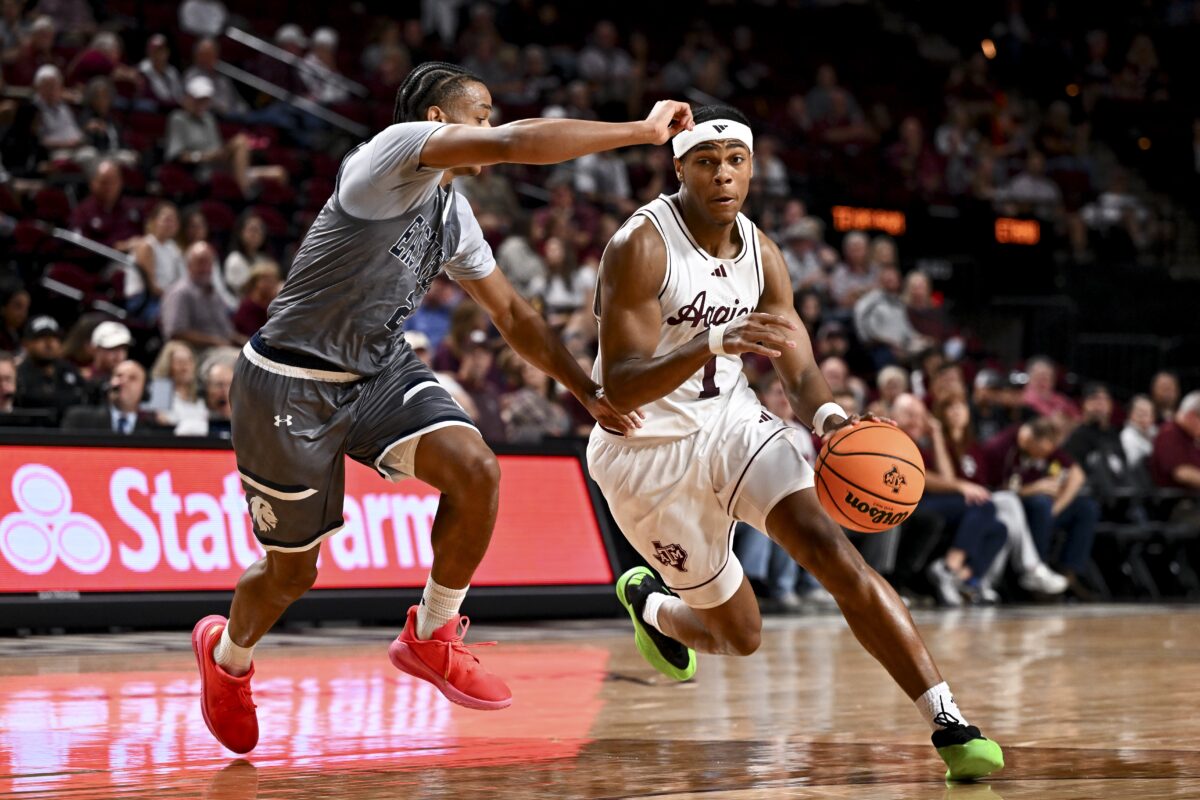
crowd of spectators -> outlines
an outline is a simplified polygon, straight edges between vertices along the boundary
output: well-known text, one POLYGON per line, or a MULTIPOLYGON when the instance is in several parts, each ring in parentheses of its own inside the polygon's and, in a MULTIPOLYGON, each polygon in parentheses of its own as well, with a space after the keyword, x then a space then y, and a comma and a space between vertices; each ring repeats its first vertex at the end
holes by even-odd
MULTIPOLYGON (((625 120, 665 94, 745 105, 757 124, 755 175, 746 211, 781 247, 821 370, 843 407, 893 417, 923 448, 928 469, 927 497, 904 529, 866 541, 873 562, 909 595, 934 595, 941 603, 990 602, 1009 590, 1091 597, 1097 588, 1087 573, 1098 520, 1142 514, 1128 498, 1155 485, 1200 492, 1200 396, 1164 372, 1148 387, 1078 386, 1048 357, 1002 362, 957 318, 929 275, 902 262, 897 240, 863 230, 833 231, 816 212, 847 196, 908 206, 974 207, 1038 219, 1062 236, 1065 256, 1086 261, 1099 250, 1147 254, 1172 236, 1165 199, 1140 185, 1092 135, 1091 116, 1108 101, 1144 108, 1168 101, 1174 89, 1148 35, 1117 38, 1093 29, 1066 68, 1078 75, 1063 98, 1025 90, 995 67, 1022 45, 1019 3, 995 42, 940 69, 941 107, 915 110, 844 83, 833 63, 820 64, 809 77, 779 72, 747 23, 722 32, 694 23, 668 51, 644 33, 603 20, 581 32, 560 3, 519 0, 498 4, 424 3, 419 18, 380 21, 347 46, 334 28, 244 19, 217 0, 188 0, 161 21, 167 32, 139 25, 114 1, 100 17, 85 0, 4 1, 0 35, 5 100, 0 101, 0 232, 14 243, 0 280, 0 422, 127 434, 228 435, 229 386, 239 346, 262 325, 300 239, 333 188, 338 155, 357 141, 331 114, 377 129, 390 121, 394 90, 412 65, 433 57, 456 59, 489 83, 499 121, 533 115, 625 120), (221 35, 229 23, 260 34, 286 54, 282 59, 234 45, 221 35), (225 60, 282 89, 270 95, 232 81, 225 60), (57 246, 48 226, 70 229, 108 251, 57 246)), ((590 371, 597 347, 592 298, 604 245, 634 208, 677 185, 668 150, 647 148, 595 155, 552 168, 502 167, 458 181, 508 277, 560 331, 581 366, 590 371)), ((442 276, 405 328, 409 343, 494 442, 585 436, 593 422, 573 398, 502 344, 483 312, 442 276)), ((794 608, 798 593, 820 594, 749 530, 739 540, 749 572, 776 602, 794 608)), ((748 357, 745 369, 770 409, 797 424, 767 362, 748 357)))

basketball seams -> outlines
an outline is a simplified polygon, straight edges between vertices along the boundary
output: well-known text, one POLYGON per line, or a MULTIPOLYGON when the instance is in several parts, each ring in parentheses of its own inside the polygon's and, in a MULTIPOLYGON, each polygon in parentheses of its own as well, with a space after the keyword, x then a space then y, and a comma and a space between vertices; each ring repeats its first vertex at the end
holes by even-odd
POLYGON ((859 456, 876 456, 886 458, 906 464, 918 470, 924 478, 925 474, 924 469, 916 464, 906 459, 890 454, 881 452, 859 451, 843 452, 839 451, 834 453, 840 457, 859 456))
MULTIPOLYGON (((845 525, 858 532, 875 532, 873 531, 865 531, 860 528, 861 523, 852 519, 843 511, 823 477, 818 476, 818 482, 829 498, 832 506, 846 521, 845 525)), ((825 508, 826 512, 829 513, 829 508, 825 508)))
POLYGON ((911 503, 899 501, 876 493, 863 487, 847 478, 836 470, 833 466, 828 465, 828 469, 844 483, 857 489, 862 492, 885 502, 910 509, 919 504, 920 500, 911 503))

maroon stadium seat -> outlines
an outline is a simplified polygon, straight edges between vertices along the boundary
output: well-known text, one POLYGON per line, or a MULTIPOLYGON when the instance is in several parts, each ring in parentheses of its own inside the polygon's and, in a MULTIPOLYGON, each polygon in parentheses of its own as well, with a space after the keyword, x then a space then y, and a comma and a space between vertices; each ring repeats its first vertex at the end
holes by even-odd
POLYGON ((71 211, 71 202, 63 190, 52 186, 47 186, 38 191, 34 197, 34 203, 35 215, 39 220, 61 226, 67 226, 71 211))
POLYGON ((245 200, 238 184, 230 174, 225 172, 213 172, 208 185, 208 195, 209 199, 230 203, 240 204, 245 200))
POLYGON ((287 235, 288 229, 288 223, 284 216, 276 209, 270 206, 262 205, 257 205, 252 208, 253 213, 257 214, 263 221, 269 236, 273 238, 281 238, 287 235))
POLYGON ((167 163, 162 165, 157 171, 156 177, 161 186, 162 194, 171 198, 178 202, 189 202, 199 194, 199 186, 188 170, 176 164, 167 163))
POLYGON ((199 209, 206 220, 211 232, 222 237, 226 236, 232 229, 236 223, 237 216, 233 209, 223 202, 212 200, 206 200, 200 203, 199 209))

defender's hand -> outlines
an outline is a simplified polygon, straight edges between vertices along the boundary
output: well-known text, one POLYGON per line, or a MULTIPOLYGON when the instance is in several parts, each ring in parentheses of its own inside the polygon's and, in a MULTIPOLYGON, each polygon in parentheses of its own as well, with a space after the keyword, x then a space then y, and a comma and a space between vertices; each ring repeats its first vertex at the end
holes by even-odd
POLYGON ((657 102, 646 119, 652 129, 650 143, 660 145, 665 143, 676 134, 684 130, 692 130, 694 126, 690 105, 678 101, 665 100, 657 102))
POLYGON ((789 338, 789 333, 796 330, 796 326, 783 316, 759 312, 754 312, 729 323, 724 332, 723 347, 726 353, 732 355, 740 355, 744 353, 755 353, 772 358, 780 357, 784 349, 792 349, 796 347, 795 341, 789 338))

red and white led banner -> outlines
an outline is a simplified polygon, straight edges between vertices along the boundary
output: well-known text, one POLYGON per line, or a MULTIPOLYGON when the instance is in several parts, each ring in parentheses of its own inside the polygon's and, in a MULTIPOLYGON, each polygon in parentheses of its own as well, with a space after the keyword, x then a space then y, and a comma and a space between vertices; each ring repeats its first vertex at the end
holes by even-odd
MULTIPOLYGON (((253 534, 232 451, 26 446, 0 446, 0 592, 231 590, 243 570, 263 554, 253 534)), ((477 586, 587 585, 611 583, 613 576, 580 462, 571 456, 500 456, 502 471, 499 518, 490 548, 472 583, 477 586)), ((345 529, 323 543, 317 588, 423 587, 432 559, 430 533, 439 493, 415 479, 392 485, 365 467, 349 461, 346 474, 345 529)))

